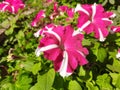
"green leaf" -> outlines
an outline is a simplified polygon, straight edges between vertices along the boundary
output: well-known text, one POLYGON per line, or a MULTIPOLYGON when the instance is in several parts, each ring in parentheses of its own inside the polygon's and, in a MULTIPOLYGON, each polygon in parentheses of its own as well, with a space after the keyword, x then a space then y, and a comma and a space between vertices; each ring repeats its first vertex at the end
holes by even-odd
POLYGON ((55 73, 54 69, 50 69, 48 72, 42 75, 38 75, 38 79, 36 84, 32 87, 31 86, 30 90, 50 90, 52 87, 54 80, 55 77, 55 73))
POLYGON ((8 28, 10 25, 10 23, 8 19, 5 20, 5 21, 1 23, 1 26, 4 28, 8 28))
POLYGON ((82 44, 82 45, 86 46, 84 45, 89 46, 91 45, 91 41, 88 39, 83 39, 82 44))
POLYGON ((68 90, 82 90, 82 89, 78 82, 74 80, 72 81, 70 81, 69 84, 68 90))
POLYGON ((115 0, 109 0, 110 5, 111 4, 115 4, 115 0))
POLYGON ((79 76, 85 76, 86 75, 86 71, 84 69, 82 65, 79 70, 79 76))
POLYGON ((111 81, 111 79, 109 75, 107 74, 102 74, 104 75, 99 75, 97 78, 96 82, 97 84, 100 88, 100 90, 113 90, 113 88, 110 83, 111 81))
POLYGON ((100 46, 100 43, 96 42, 94 43, 94 47, 90 49, 94 52, 92 53, 97 56, 98 50, 100 46))
POLYGON ((103 2, 102 0, 102 5, 105 6, 107 4, 108 0, 104 0, 103 2))
POLYGON ((58 73, 55 78, 55 80, 53 86, 56 90, 65 90, 63 89, 65 85, 64 86, 65 82, 64 84, 64 78, 62 78, 58 73), (59 84, 58 85, 58 83, 59 83, 59 84))
POLYGON ((120 74, 116 73, 110 73, 110 75, 112 78, 112 84, 115 86, 120 89, 120 74))
POLYGON ((0 81, 0 90, 16 90, 14 88, 14 84, 10 83, 12 78, 10 77, 12 76, 8 77, 10 76, 7 77, 4 79, 0 81))
POLYGON ((27 74, 23 74, 19 76, 15 84, 16 88, 16 90, 28 90, 30 88, 30 84, 32 81, 32 80, 27 74))
POLYGON ((40 69, 41 63, 38 63, 34 64, 32 68, 32 72, 34 75, 37 74, 40 69))
POLYGON ((14 30, 14 27, 12 27, 4 32, 6 33, 4 34, 8 35, 12 34, 14 30))
POLYGON ((117 10, 120 14, 120 4, 117 8, 117 10))
MULTIPOLYGON (((85 72, 85 76, 81 76, 78 78, 77 76, 77 80, 81 82, 85 82, 90 81, 93 79, 92 71, 87 71, 89 72, 85 72)), ((80 74, 79 73, 79 75, 80 75, 80 74)))
POLYGON ((97 86, 96 86, 91 82, 87 81, 89 82, 86 82, 86 86, 88 89, 89 90, 99 90, 97 86))
POLYGON ((27 62, 23 62, 22 64, 24 68, 26 71, 30 71, 31 72, 33 67, 31 67, 35 64, 34 63, 30 61, 25 61, 27 62))
POLYGON ((104 62, 104 61, 107 56, 107 54, 106 49, 102 48, 99 48, 97 54, 97 58, 100 62, 104 62))
POLYGON ((16 34, 17 39, 21 39, 25 37, 24 32, 20 30, 17 35, 16 34))
POLYGON ((107 68, 114 72, 119 72, 120 74, 120 61, 116 60, 113 60, 113 64, 112 65, 108 64, 107 63, 107 68))

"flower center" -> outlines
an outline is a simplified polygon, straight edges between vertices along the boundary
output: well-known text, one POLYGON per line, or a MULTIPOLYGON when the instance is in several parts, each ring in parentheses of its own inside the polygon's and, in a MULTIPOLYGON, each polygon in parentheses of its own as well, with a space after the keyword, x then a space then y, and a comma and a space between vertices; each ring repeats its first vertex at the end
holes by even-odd
POLYGON ((66 50, 65 49, 63 44, 60 44, 59 46, 62 51, 66 50))

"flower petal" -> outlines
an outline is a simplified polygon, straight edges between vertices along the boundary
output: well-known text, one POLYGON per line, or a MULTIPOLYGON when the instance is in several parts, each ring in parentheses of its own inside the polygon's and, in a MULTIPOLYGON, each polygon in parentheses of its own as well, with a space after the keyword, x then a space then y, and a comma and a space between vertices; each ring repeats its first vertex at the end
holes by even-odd
POLYGON ((12 12, 14 14, 15 14, 15 10, 14 6, 11 6, 12 12))
POLYGON ((2 12, 5 11, 8 6, 9 5, 4 5, 1 10, 2 12))
POLYGON ((92 6, 92 21, 94 21, 94 19, 96 12, 96 4, 95 2, 92 6))
POLYGON ((34 34, 35 37, 39 37, 41 34, 41 29, 39 30, 35 33, 34 34))
POLYGON ((79 28, 78 29, 80 32, 84 30, 84 28, 85 28, 92 22, 88 20, 87 22, 86 22, 79 28))
POLYGON ((89 16, 89 14, 87 10, 86 11, 83 7, 82 8, 80 4, 77 4, 76 9, 75 7, 75 12, 80 11, 84 12, 86 14, 89 16))
POLYGON ((99 41, 103 42, 103 40, 104 42, 106 38, 104 37, 102 31, 101 33, 101 29, 98 29, 99 35, 99 41))
POLYGON ((72 50, 67 50, 68 54, 68 61, 67 72, 72 73, 73 73, 73 71, 77 68, 78 64, 78 62, 75 52, 72 50))
POLYGON ((80 65, 84 65, 88 63, 88 62, 85 57, 85 56, 81 51, 77 51, 78 55, 78 57, 77 57, 80 65))
POLYGON ((60 69, 59 70, 60 75, 63 77, 65 77, 71 75, 73 73, 69 73, 67 72, 68 60, 68 54, 65 50, 63 53, 63 58, 60 69))
POLYGON ((60 36, 55 32, 51 30, 47 30, 49 31, 43 31, 43 33, 49 33, 55 36, 58 40, 60 43, 61 39, 60 36))
MULTIPOLYGON (((63 54, 62 50, 60 48, 54 48, 49 50, 50 50, 44 51, 44 55, 46 59, 51 60, 51 61, 57 61, 58 58, 61 58, 59 56, 63 54)), ((62 56, 61 56, 62 57, 62 56)))
POLYGON ((59 46, 55 44, 51 44, 53 45, 50 45, 43 47, 40 48, 40 47, 37 48, 35 52, 36 56, 39 56, 41 53, 42 52, 52 49, 57 48, 59 46))

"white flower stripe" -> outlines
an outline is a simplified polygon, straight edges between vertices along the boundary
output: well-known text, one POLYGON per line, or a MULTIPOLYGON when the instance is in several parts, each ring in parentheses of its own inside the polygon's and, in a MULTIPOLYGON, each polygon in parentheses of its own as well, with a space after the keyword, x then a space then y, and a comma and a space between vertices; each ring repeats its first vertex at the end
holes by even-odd
POLYGON ((92 20, 93 22, 96 12, 96 4, 95 2, 92 6, 92 20))
POLYGON ((113 18, 117 15, 114 13, 109 17, 113 18))
POLYGON ((89 16, 89 12, 83 8, 82 8, 80 4, 77 4, 76 9, 75 7, 75 12, 80 11, 84 12, 86 14, 89 16))
POLYGON ((19 5, 25 7, 25 5, 23 4, 21 4, 19 5))
POLYGON ((79 28, 79 31, 83 31, 84 29, 85 28, 92 22, 88 20, 88 21, 83 24, 81 28, 79 28))
POLYGON ((6 9, 8 5, 5 5, 2 9, 1 11, 3 11, 1 12, 5 11, 5 9, 6 9))
POLYGON ((83 56, 84 57, 86 57, 82 52, 77 50, 77 52, 83 56))
POLYGON ((59 70, 58 71, 63 78, 66 77, 67 77, 73 73, 69 73, 67 72, 68 60, 68 55, 67 51, 64 51, 63 54, 63 59, 59 70))
POLYGON ((113 21, 107 18, 102 18, 102 20, 111 22, 112 24, 113 22, 113 21))
POLYGON ((106 37, 105 39, 102 33, 100 28, 98 28, 99 36, 99 41, 103 42, 104 40, 105 42, 106 37))
POLYGON ((53 49, 58 47, 59 46, 55 44, 51 44, 53 45, 50 45, 43 47, 40 48, 40 47, 37 48, 35 52, 36 56, 38 56, 42 53, 41 52, 53 49))
POLYGON ((4 1, 1 3, 9 5, 11 3, 4 1))
POLYGON ((43 16, 45 19, 46 15, 44 14, 40 15, 43 16))
POLYGON ((15 10, 14 6, 11 6, 12 12, 14 14, 15 14, 15 10))
POLYGON ((39 37, 40 35, 41 29, 39 30, 35 33, 34 34, 35 37, 39 37))
POLYGON ((74 30, 73 34, 71 35, 74 36, 81 33, 79 30, 78 28, 78 30, 74 30))
POLYGON ((55 32, 51 30, 47 30, 49 31, 43 31, 44 34, 44 32, 52 34, 58 39, 59 43, 61 40, 60 36, 55 32))
POLYGON ((75 29, 72 35, 73 36, 74 36, 81 33, 84 29, 85 28, 92 22, 88 20, 87 22, 83 24, 81 28, 78 28, 75 32, 75 29))
POLYGON ((117 28, 115 28, 111 31, 116 32, 117 28))

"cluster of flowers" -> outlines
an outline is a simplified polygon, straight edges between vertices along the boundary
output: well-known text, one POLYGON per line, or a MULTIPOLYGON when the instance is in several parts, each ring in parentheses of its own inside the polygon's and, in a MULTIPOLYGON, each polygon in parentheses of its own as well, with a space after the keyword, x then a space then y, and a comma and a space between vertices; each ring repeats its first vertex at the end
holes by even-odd
POLYGON ((0 4, 0 11, 3 12, 7 11, 13 14, 14 14, 18 13, 19 9, 23 9, 25 6, 25 4, 21 1, 23 0, 4 0, 6 1, 2 1, 0 4))
MULTIPOLYGON (((79 17, 77 19, 77 26, 76 24, 77 30, 73 30, 75 29, 70 25, 62 26, 64 25, 57 25, 53 23, 46 24, 46 25, 35 33, 35 37, 37 37, 41 36, 40 42, 35 52, 38 57, 43 51, 45 58, 52 61, 54 65, 55 70, 60 73, 61 76, 63 77, 71 75, 78 65, 84 65, 88 63, 86 57, 89 53, 87 49, 88 48, 83 47, 82 44, 82 40, 84 39, 84 35, 83 32, 87 34, 94 33, 94 37, 100 41, 102 42, 105 41, 106 37, 108 36, 109 32, 120 32, 120 26, 113 26, 113 21, 110 19, 116 16, 115 15, 113 12, 106 12, 101 4, 91 4, 93 5, 87 4, 82 4, 84 5, 76 4, 78 5, 74 8, 71 8, 67 6, 58 6, 57 2, 54 2, 53 11, 51 15, 48 17, 52 20, 66 13, 67 16, 66 21, 68 21, 74 18, 75 14, 78 13, 79 15, 79 17), (109 30, 108 31, 108 26, 111 29, 109 30)), ((20 9, 24 8, 25 5, 23 4, 21 0, 6 0, 1 3, 0 4, 0 11, 8 11, 14 14, 18 12, 18 9, 20 9)), ((38 23, 39 22, 44 18, 46 17, 45 10, 40 10, 34 19, 31 24, 31 26, 36 27, 38 23)), ((115 56, 118 58, 120 58, 120 50, 119 50, 117 55, 115 56)), ((48 1, 48 3, 53 1, 51 0, 46 0, 48 1)))

